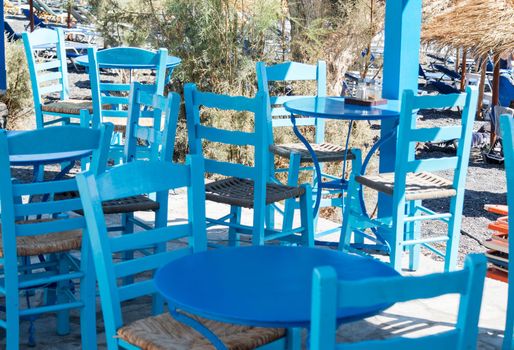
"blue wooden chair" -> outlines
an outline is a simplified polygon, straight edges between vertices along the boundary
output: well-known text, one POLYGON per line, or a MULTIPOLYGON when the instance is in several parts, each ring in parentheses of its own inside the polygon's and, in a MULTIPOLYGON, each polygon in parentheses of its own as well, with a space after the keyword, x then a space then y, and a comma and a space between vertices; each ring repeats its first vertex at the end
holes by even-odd
MULTIPOLYGON (((154 89, 154 93, 161 95, 164 93, 164 89, 166 77, 166 71, 167 49, 160 49, 156 52, 139 48, 127 47, 117 47, 99 51, 95 48, 88 48, 89 75, 91 86, 94 115, 102 122, 111 122, 115 125, 117 132, 112 144, 110 156, 117 164, 123 161, 123 135, 126 131, 127 121, 129 114, 129 99, 130 83, 101 82, 100 77, 100 67, 108 68, 109 66, 124 63, 130 64, 135 69, 140 69, 136 67, 152 65, 156 66, 154 89)), ((153 126, 153 118, 142 115, 139 122, 143 124, 148 121, 147 126, 153 126)), ((132 81, 132 69, 130 72, 130 78, 132 81)))
POLYGON ((38 29, 31 33, 26 32, 22 33, 23 40, 31 81, 37 128, 42 128, 49 125, 58 124, 68 124, 73 120, 79 119, 81 126, 98 125, 99 121, 93 117, 93 106, 91 100, 70 99, 69 94, 68 77, 64 36, 62 29, 38 29), (48 60, 39 59, 38 52, 49 49, 47 47, 56 47, 56 57, 48 60))
MULTIPOLYGON (((124 149, 124 163, 140 160, 147 160, 171 162, 172 158, 181 98, 177 93, 169 93, 167 97, 154 93, 155 87, 134 82, 131 87, 128 119, 124 149), (150 124, 149 120, 154 120, 150 124)), ((154 215, 154 222, 159 225, 165 225, 168 219, 167 210, 161 208, 167 208, 167 198, 161 198, 152 193, 141 194, 103 202, 103 209, 105 214, 121 214, 120 225, 109 226, 109 231, 120 231, 126 234, 133 233, 136 226, 148 229, 148 224, 134 215, 135 212, 152 211, 154 215)), ((130 260, 133 256, 133 252, 126 252, 123 257, 130 260)))
MULTIPOLYGON (((52 181, 31 183, 23 183, 11 179, 9 156, 27 156, 51 153, 92 150, 90 170, 95 173, 104 170, 107 160, 108 147, 112 132, 112 124, 95 129, 68 126, 54 127, 18 133, 10 135, 5 131, 0 132, 0 146, 3 151, 0 155, 0 182, 1 223, 0 260, 1 270, 0 293, 5 299, 5 314, 0 321, 0 326, 6 329, 6 347, 10 350, 18 349, 20 337, 20 320, 28 319, 32 322, 36 315, 44 313, 57 313, 57 334, 65 334, 69 332, 69 309, 81 309, 81 321, 82 349, 96 349, 95 308, 95 277, 87 272, 93 268, 88 244, 83 244, 84 218, 72 213, 83 208, 78 198, 56 200, 52 195, 77 190, 77 184, 75 178, 52 181), (47 305, 31 305, 30 296, 36 289, 45 289, 47 305), (80 281, 80 295, 75 295, 72 290, 73 283, 80 281), (18 199, 23 196, 37 197, 41 199, 22 202, 18 199), (27 307, 22 306, 19 300, 22 292, 27 298, 27 307), (71 251, 81 251, 80 263, 71 255, 71 251)), ((34 342, 32 331, 29 331, 29 344, 34 342)))
POLYGON ((486 258, 482 255, 474 254, 467 256, 463 270, 416 277, 404 277, 378 278, 355 281, 348 281, 338 280, 335 270, 329 266, 316 268, 313 273, 312 298, 311 309, 310 350, 330 350, 335 349, 348 350, 425 349, 451 349, 460 350, 475 349, 477 345, 478 325, 486 267, 486 258), (431 335, 416 338, 394 337, 383 340, 370 340, 352 343, 336 343, 337 315, 337 310, 342 308, 367 307, 383 304, 385 305, 419 299, 427 299, 447 294, 460 294, 460 300, 457 321, 453 329, 431 335))
MULTIPOLYGON (((77 176, 81 198, 83 205, 92 248, 95 252, 94 259, 103 312, 108 350, 149 348, 176 349, 189 349, 196 345, 202 344, 207 347, 210 343, 193 329, 173 319, 169 313, 161 314, 163 310, 162 298, 158 295, 152 276, 155 270, 170 261, 185 255, 205 250, 207 246, 205 219, 205 196, 203 162, 200 156, 189 156, 184 166, 162 161, 135 161, 114 167, 105 173, 96 177, 92 174, 81 174, 77 176), (134 233, 130 235, 114 236, 108 234, 102 209, 102 202, 139 194, 156 192, 158 197, 167 199, 169 191, 186 187, 188 192, 188 217, 185 222, 168 226, 166 222, 156 224, 159 228, 134 233), (154 315, 128 324, 124 320, 121 306, 122 302, 151 294, 154 298, 153 311, 154 315), (113 254, 144 248, 145 254, 136 255, 131 261, 119 261, 113 254), (117 282, 118 279, 138 275, 134 282, 120 287, 117 282)), ((203 319, 202 323, 220 337, 229 349, 242 348, 256 348, 255 344, 262 344, 273 341, 283 345, 282 331, 230 325, 203 319)), ((158 210, 168 210, 162 207, 158 210)))
MULTIPOLYGON (((273 141, 273 128, 286 127, 292 130, 292 124, 289 118, 290 113, 286 111, 282 105, 286 102, 295 99, 306 97, 299 95, 281 95, 277 96, 270 92, 270 83, 279 82, 306 81, 316 81, 317 96, 326 96, 326 65, 324 61, 319 61, 316 66, 294 62, 287 62, 274 65, 266 66, 264 62, 258 62, 256 67, 257 75, 258 89, 267 93, 269 98, 268 102, 271 109, 272 122, 268 131, 273 141)), ((287 172, 287 186, 297 186, 300 171, 314 171, 314 167, 304 165, 313 162, 311 155, 302 143, 277 144, 272 141, 270 151, 276 156, 289 159, 289 167, 285 169, 275 169, 274 158, 271 156, 270 173, 274 182, 279 183, 275 176, 278 173, 287 172)), ((325 142, 325 121, 321 118, 297 118, 297 125, 308 126, 313 126, 315 135, 312 145, 319 162, 325 163, 330 162, 343 162, 342 172, 346 170, 346 161, 352 161, 352 170, 360 169, 359 159, 351 152, 346 152, 343 147, 325 142)), ((334 206, 342 208, 345 194, 339 190, 326 190, 320 205, 321 207, 334 206)), ((292 225, 293 212, 298 206, 294 199, 287 200, 283 209, 284 218, 283 229, 291 229, 292 225)), ((323 173, 323 177, 333 180, 341 179, 333 175, 323 173)), ((319 236, 330 233, 334 230, 319 232, 319 236)), ((274 214, 270 212, 269 217, 273 218, 274 214)), ((317 191, 315 182, 313 192, 317 191)))
MULTIPOLYGON (((507 179, 507 201, 509 208, 514 208, 514 119, 508 115, 502 115, 500 118, 500 123, 503 142, 505 171, 507 179)), ((503 347, 504 350, 509 350, 514 349, 514 276, 509 273, 508 290, 508 299, 506 324, 503 347)), ((509 215, 508 223, 510 228, 514 227, 514 215, 509 215)), ((510 257, 514 256, 514 243, 509 245, 509 255, 510 257)), ((509 271, 514 271, 514 260, 509 258, 509 271)), ((512 242, 511 235, 509 235, 509 243, 512 242)))
POLYGON ((383 244, 390 255, 391 263, 397 271, 401 269, 402 251, 409 249, 409 268, 414 270, 418 268, 420 245, 445 258, 445 271, 455 269, 459 243, 465 184, 471 145, 472 129, 476 110, 477 88, 468 87, 466 93, 430 96, 416 96, 409 90, 403 93, 396 151, 395 172, 373 175, 351 176, 348 198, 348 209, 344 213, 342 230, 340 240, 340 248, 344 250, 353 250, 350 244, 352 233, 383 244), (462 125, 448 127, 416 128, 417 110, 431 108, 452 108, 464 107, 462 113, 462 125), (362 211, 360 201, 361 185, 392 197, 392 216, 378 219, 371 219, 362 211), (416 159, 415 148, 417 142, 437 142, 458 139, 457 155, 449 157, 422 159, 416 159), (420 237, 419 223, 423 220, 439 220, 448 224, 448 233, 440 236, 420 237), (450 198, 450 209, 448 213, 437 213, 422 205, 422 200, 450 198), (453 177, 451 181, 429 172, 453 169, 453 177), (433 242, 446 242, 446 248, 444 253, 432 246, 433 242), (373 235, 367 234, 364 230, 373 228, 373 235))
POLYGON ((195 84, 187 84, 184 91, 186 106, 186 114, 189 144, 191 154, 205 155, 202 143, 208 141, 231 145, 238 147, 251 145, 254 149, 254 166, 238 164, 211 159, 207 159, 205 164, 206 172, 225 176, 226 178, 210 183, 206 187, 207 199, 215 202, 231 205, 230 214, 221 218, 212 219, 208 218, 210 225, 225 225, 229 227, 229 238, 230 244, 238 244, 239 238, 239 233, 251 234, 253 245, 262 245, 266 240, 279 239, 296 241, 306 245, 313 245, 312 200, 310 185, 294 186, 287 186, 269 181, 269 147, 271 142, 268 132, 271 121, 266 102, 266 94, 260 91, 255 98, 233 97, 197 91, 195 84), (253 114, 255 126, 253 132, 234 131, 202 125, 201 119, 202 107, 229 111, 248 112, 253 114), (289 198, 300 198, 301 227, 294 229, 275 230, 271 227, 265 227, 265 217, 266 207, 289 198), (240 223, 241 217, 241 211, 242 207, 253 209, 253 226, 245 226, 240 223))

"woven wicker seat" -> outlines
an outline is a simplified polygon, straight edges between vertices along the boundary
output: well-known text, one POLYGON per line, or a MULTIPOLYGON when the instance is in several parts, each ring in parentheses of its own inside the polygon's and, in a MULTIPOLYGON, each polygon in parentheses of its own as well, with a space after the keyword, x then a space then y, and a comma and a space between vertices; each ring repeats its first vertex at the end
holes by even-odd
MULTIPOLYGON (((254 184, 251 180, 236 178, 229 178, 206 184, 206 199, 225 204, 240 206, 248 208, 253 208, 254 202, 254 184)), ((266 204, 274 203, 286 199, 299 197, 304 194, 305 190, 301 187, 292 187, 268 182, 266 190, 266 204)))
MULTIPOLYGON (((345 150, 343 147, 327 143, 323 143, 321 144, 311 144, 312 147, 317 157, 319 162, 326 162, 343 161, 345 158, 345 150)), ((275 144, 270 146, 270 151, 274 154, 285 158, 289 158, 291 153, 295 152, 300 154, 300 162, 312 162, 312 157, 306 147, 301 143, 291 143, 289 144, 275 144)), ((346 158, 348 160, 352 160, 356 157, 348 150, 346 158)))
MULTIPOLYGON (((138 195, 120 199, 108 201, 104 201, 102 204, 104 214, 116 214, 129 213, 139 211, 154 211, 158 210, 160 206, 158 202, 152 200, 144 195, 138 195)), ((60 193, 55 196, 56 200, 63 200, 67 199, 76 198, 79 196, 78 192, 73 191, 71 192, 60 193)), ((83 210, 77 210, 76 212, 83 216, 83 210)))
POLYGON ((155 211, 159 209, 159 203, 150 199, 146 196, 142 195, 127 197, 122 199, 102 202, 102 206, 105 214, 113 214, 126 213, 140 211, 155 211))
MULTIPOLYGON (((433 174, 424 172, 422 173, 410 173, 407 175, 406 188, 406 200, 419 200, 443 198, 452 197, 456 195, 456 191, 453 187, 452 182, 433 174)), ((375 175, 357 176, 355 180, 361 184, 392 196, 394 187, 394 173, 385 173, 383 174, 375 175)))
MULTIPOLYGON (((17 256, 33 256, 41 254, 45 254, 63 252, 73 250, 77 250, 81 248, 82 240, 82 230, 78 229, 54 233, 45 234, 33 236, 22 236, 17 237, 17 256)), ((3 258, 3 245, 1 227, 0 228, 0 258, 3 258)), ((28 224, 53 220, 28 220, 21 223, 28 224)))
MULTIPOLYGON (((193 329, 175 320, 168 313, 159 315, 136 321, 118 330, 118 336, 122 339, 145 350, 209 350, 214 349, 213 345, 205 338, 193 329)), ((286 332, 282 329, 262 328, 233 325, 200 318, 196 318, 217 335, 227 348, 233 350, 250 350, 269 343, 284 336, 286 332)))
MULTIPOLYGON (((11 167, 11 174, 12 178, 15 178, 18 182, 25 183, 30 183, 34 181, 34 175, 32 167, 22 166, 24 167, 11 167)), ((53 181, 60 171, 54 170, 49 170, 45 169, 44 174, 44 181, 53 181)), ((62 177, 62 179, 69 179, 73 177, 67 174, 62 177)))
POLYGON ((46 112, 60 113, 65 114, 70 114, 79 115, 81 110, 86 109, 91 113, 93 113, 92 100, 87 100, 69 99, 65 100, 53 102, 42 105, 41 109, 46 112))

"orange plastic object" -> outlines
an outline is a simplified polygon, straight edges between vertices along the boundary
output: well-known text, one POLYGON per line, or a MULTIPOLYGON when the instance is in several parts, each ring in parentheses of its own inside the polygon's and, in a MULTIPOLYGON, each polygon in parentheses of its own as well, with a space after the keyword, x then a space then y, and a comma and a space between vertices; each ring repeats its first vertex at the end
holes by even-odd
POLYGON ((503 282, 508 283, 508 273, 504 271, 502 271, 493 266, 490 266, 487 271, 487 277, 493 279, 503 282))
POLYGON ((494 213, 501 215, 508 215, 508 206, 506 205, 496 205, 488 204, 484 206, 484 209, 489 212, 494 213))

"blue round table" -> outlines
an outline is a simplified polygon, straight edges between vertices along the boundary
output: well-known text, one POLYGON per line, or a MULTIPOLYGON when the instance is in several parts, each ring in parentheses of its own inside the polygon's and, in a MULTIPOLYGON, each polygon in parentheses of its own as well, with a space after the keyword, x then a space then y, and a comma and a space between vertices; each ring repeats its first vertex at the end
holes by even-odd
MULTIPOLYGON (((284 246, 253 246, 247 247, 223 248, 192 254, 173 261, 162 267, 156 272, 155 281, 158 291, 168 300, 171 314, 177 319, 194 327, 205 335, 201 328, 178 310, 218 321, 253 326, 287 328, 298 327, 308 327, 311 319, 311 293, 313 268, 324 266, 333 266, 341 280, 356 280, 375 277, 400 276, 397 272, 389 266, 376 260, 348 254, 328 249, 284 246)), ((347 322, 367 317, 378 313, 391 305, 380 305, 375 307, 343 309, 338 310, 338 322, 347 322)))
MULTIPOLYGON (((9 159, 12 166, 33 166, 33 182, 38 181, 39 176, 44 175, 39 173, 41 166, 52 164, 69 163, 67 166, 63 167, 53 180, 58 180, 68 173, 75 164, 76 161, 89 156, 92 154, 92 150, 84 150, 82 151, 61 152, 53 153, 45 153, 25 155, 21 154, 15 155, 11 155, 9 159)), ((22 130, 7 131, 7 137, 12 137, 20 134, 26 131, 22 130)))
MULTIPOLYGON (((363 106, 345 103, 344 97, 306 97, 293 100, 284 103, 284 108, 291 113, 291 121, 293 125, 293 131, 298 138, 305 146, 311 155, 315 167, 318 187, 313 212, 313 216, 317 216, 321 199, 323 188, 336 189, 347 189, 347 181, 344 177, 346 169, 346 159, 353 121, 364 120, 366 121, 377 120, 399 119, 399 102, 395 100, 390 100, 385 104, 374 106, 363 106), (311 117, 350 121, 349 122, 345 148, 346 151, 343 163, 343 172, 341 180, 322 182, 321 168, 316 155, 306 138, 301 134, 296 125, 296 115, 311 117)), ((395 129, 394 131, 376 142, 368 153, 363 163, 362 172, 364 172, 373 153, 384 143, 390 139, 395 135, 395 129)))

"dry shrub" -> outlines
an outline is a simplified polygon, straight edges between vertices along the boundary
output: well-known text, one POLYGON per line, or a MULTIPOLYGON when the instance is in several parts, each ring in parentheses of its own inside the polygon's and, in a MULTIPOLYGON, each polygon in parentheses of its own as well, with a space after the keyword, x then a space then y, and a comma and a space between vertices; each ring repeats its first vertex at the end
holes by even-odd
POLYGON ((33 109, 32 91, 30 81, 30 77, 26 60, 23 46, 21 42, 11 42, 6 40, 6 58, 7 80, 8 84, 6 94, 0 97, 0 101, 6 104, 8 110, 7 129, 27 129, 32 127, 34 122, 33 109))

